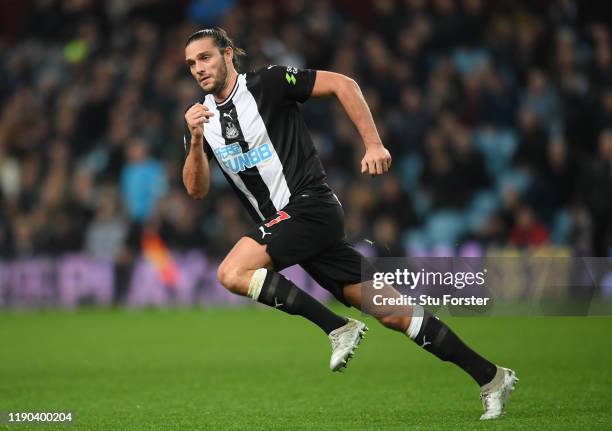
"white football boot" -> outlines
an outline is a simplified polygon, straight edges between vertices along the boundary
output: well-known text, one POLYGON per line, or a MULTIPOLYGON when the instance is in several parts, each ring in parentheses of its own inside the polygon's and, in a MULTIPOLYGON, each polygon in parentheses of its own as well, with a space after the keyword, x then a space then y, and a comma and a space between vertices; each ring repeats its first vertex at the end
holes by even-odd
POLYGON ((514 371, 510 369, 501 367, 497 367, 497 371, 496 375, 491 382, 481 387, 481 392, 480 397, 483 406, 484 412, 479 420, 488 420, 498 418, 503 414, 505 405, 508 399, 510 392, 514 390, 515 385, 518 380, 514 371))
POLYGON ((343 326, 334 330, 328 335, 331 342, 332 352, 330 363, 330 369, 333 371, 340 371, 347 366, 347 364, 353 355, 355 350, 368 329, 366 325, 362 322, 354 319, 348 318, 348 322, 343 326))

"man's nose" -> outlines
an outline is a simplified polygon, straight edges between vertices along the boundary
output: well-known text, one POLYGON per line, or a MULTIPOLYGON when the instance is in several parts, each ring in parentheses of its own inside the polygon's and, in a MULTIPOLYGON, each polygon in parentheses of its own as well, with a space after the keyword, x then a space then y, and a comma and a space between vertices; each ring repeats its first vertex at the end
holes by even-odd
POLYGON ((204 69, 204 63, 200 61, 199 61, 197 62, 196 63, 196 73, 200 74, 204 74, 205 70, 204 69))

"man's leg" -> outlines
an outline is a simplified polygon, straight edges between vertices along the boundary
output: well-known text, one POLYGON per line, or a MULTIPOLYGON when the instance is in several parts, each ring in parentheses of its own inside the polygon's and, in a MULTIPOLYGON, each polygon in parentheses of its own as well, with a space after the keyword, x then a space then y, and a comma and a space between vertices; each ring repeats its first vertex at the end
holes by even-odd
POLYGON ((334 313, 283 276, 273 270, 272 260, 266 250, 267 246, 258 243, 250 237, 243 237, 235 245, 220 265, 218 269, 218 278, 222 285, 233 293, 249 297, 258 302, 281 310, 289 314, 303 316, 317 325, 327 334, 347 324, 347 319, 334 313))
MULTIPOLYGON (((455 333, 446 325, 422 307, 399 306, 395 307, 381 307, 371 306, 366 311, 370 313, 386 327, 406 334, 418 345, 444 361, 453 362, 465 371, 481 386, 492 381, 497 371, 497 366, 475 352, 459 339, 455 333)), ((362 309, 362 288, 368 289, 372 287, 359 284, 353 284, 344 287, 344 295, 354 307, 362 309)), ((388 286, 384 289, 376 292, 386 297, 399 295, 398 291, 388 286)))
MULTIPOLYGON (((517 380, 514 371, 497 366, 474 351, 469 347, 446 325, 422 307, 398 306, 378 307, 367 307, 366 311, 386 327, 405 334, 418 345, 444 361, 449 361, 460 367, 478 383, 481 389, 481 398, 485 412, 480 419, 493 419, 501 416, 505 403, 517 380)), ((343 288, 343 296, 356 308, 363 309, 363 289, 371 292, 373 288, 370 282, 347 285, 343 288)), ((401 295, 392 287, 387 285, 376 292, 386 297, 398 297, 401 295)))

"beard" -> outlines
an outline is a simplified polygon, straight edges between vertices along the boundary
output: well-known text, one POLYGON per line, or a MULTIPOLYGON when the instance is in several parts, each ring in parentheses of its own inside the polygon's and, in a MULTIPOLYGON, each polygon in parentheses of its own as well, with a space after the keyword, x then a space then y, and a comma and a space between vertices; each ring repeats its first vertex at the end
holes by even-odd
POLYGON ((224 61, 222 63, 217 77, 214 78, 214 83, 213 87, 208 90, 204 89, 205 94, 211 94, 215 95, 222 91, 226 84, 228 72, 227 66, 224 61))

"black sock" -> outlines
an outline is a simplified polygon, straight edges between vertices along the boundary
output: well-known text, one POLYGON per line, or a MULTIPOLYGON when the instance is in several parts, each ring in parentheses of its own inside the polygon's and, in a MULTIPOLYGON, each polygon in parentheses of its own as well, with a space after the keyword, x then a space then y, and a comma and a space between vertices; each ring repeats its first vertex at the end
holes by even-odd
POLYGON ((426 310, 424 310, 423 320, 421 328, 418 334, 414 339, 417 344, 444 361, 449 361, 457 365, 465 371, 481 386, 490 382, 496 374, 497 369, 495 365, 484 358, 470 348, 445 324, 426 310))
POLYGON ((303 316, 317 325, 327 334, 347 323, 346 319, 334 313, 283 276, 275 272, 268 270, 260 292, 256 301, 281 310, 289 314, 303 316))

